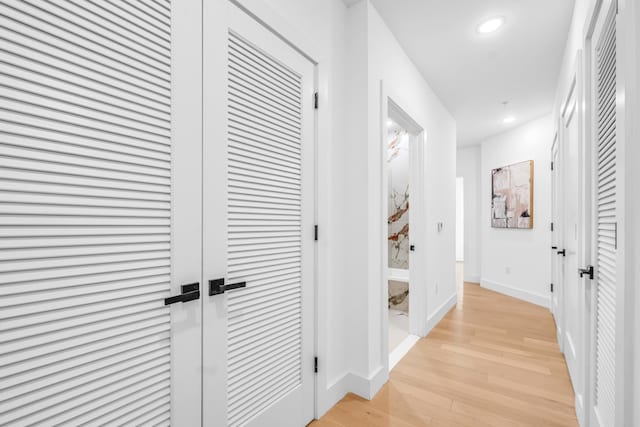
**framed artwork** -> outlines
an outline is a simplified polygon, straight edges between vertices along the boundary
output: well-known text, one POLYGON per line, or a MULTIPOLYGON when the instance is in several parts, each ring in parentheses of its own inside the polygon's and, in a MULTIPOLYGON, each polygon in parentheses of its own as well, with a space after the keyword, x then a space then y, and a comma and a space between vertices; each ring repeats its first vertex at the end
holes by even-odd
POLYGON ((533 229, 534 163, 533 159, 492 170, 492 193, 491 224, 493 228, 533 229))

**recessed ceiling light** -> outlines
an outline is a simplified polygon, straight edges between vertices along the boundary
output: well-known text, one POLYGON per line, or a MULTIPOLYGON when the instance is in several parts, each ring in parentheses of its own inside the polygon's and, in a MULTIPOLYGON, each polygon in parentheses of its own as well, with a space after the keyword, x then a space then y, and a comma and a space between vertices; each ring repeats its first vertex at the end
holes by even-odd
POLYGON ((503 119, 503 123, 507 124, 511 123, 515 121, 515 117, 511 116, 510 116, 508 117, 507 117, 503 119))
POLYGON ((486 34, 491 33, 496 31, 504 25, 505 19, 502 17, 496 17, 483 21, 477 28, 477 32, 481 34, 486 34))

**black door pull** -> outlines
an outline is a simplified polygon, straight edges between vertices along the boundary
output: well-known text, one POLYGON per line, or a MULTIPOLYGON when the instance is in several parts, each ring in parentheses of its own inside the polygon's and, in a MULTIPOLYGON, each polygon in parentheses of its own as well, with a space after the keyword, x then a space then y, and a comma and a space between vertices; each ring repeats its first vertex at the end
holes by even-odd
POLYGON ((180 302, 184 303, 185 302, 199 299, 200 297, 199 283, 191 283, 193 284, 181 285, 181 294, 175 296, 169 297, 164 300, 164 304, 168 305, 180 302))
POLYGON ((559 255, 563 255, 561 256, 566 257, 566 249, 561 249, 563 250, 558 250, 557 253, 559 255))
POLYGON ((552 250, 556 250, 559 248, 556 246, 552 246, 551 248, 552 250))
POLYGON ((225 285, 225 278, 220 278, 222 279, 217 279, 209 280, 209 296, 221 294, 228 290, 236 289, 241 288, 246 288, 246 282, 239 282, 225 285))
POLYGON ((411 250, 409 251, 415 251, 415 245, 411 244, 409 249, 411 250))
POLYGON ((582 279, 584 276, 584 275, 588 275, 589 279, 592 280, 594 279, 594 268, 593 266, 589 266, 585 269, 578 269, 579 275, 582 279))

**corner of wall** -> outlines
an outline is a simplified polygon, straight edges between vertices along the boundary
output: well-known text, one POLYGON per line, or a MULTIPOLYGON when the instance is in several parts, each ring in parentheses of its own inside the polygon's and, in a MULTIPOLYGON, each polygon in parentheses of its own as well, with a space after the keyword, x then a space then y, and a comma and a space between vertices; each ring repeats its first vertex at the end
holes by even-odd
POLYGON ((457 300, 457 293, 454 293, 447 298, 428 318, 427 323, 424 332, 421 336, 426 337, 441 320, 445 317, 448 312, 456 306, 457 300))

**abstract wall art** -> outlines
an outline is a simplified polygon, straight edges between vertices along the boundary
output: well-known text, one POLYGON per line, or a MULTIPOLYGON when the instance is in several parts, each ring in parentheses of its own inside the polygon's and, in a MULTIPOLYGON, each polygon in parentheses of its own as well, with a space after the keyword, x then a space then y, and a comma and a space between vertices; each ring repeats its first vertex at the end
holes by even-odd
POLYGON ((492 191, 491 224, 492 228, 533 229, 534 168, 534 161, 530 160, 492 170, 492 191))

